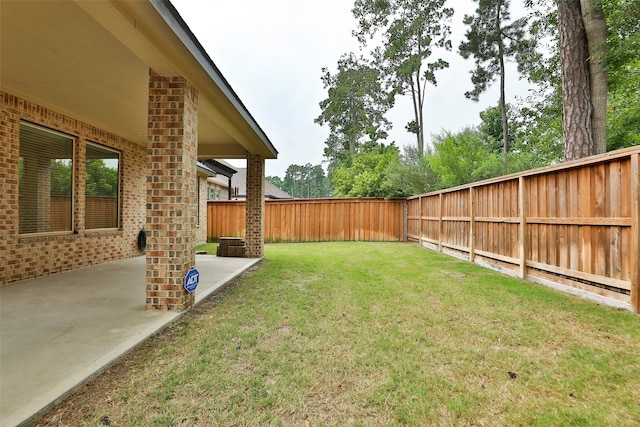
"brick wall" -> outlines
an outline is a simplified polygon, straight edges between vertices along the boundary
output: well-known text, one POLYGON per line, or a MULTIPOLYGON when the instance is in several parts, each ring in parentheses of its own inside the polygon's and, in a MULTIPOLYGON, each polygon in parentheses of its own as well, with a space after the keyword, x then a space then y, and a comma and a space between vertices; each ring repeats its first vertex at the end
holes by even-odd
POLYGON ((137 247, 137 234, 145 223, 145 196, 146 148, 90 125, 4 92, 0 93, 0 285, 139 255, 137 247), (62 132, 76 136, 74 166, 74 175, 79 178, 84 176, 86 142, 91 141, 121 152, 120 212, 121 218, 121 228, 115 231, 85 231, 84 179, 74 179, 74 189, 73 234, 52 234, 36 236, 19 235, 18 169, 20 148, 19 131, 21 119, 62 132))
POLYGON ((245 237, 246 247, 245 253, 248 258, 260 258, 264 256, 264 226, 265 192, 264 183, 265 161, 263 156, 247 153, 247 168, 246 191, 247 196, 246 203, 246 233, 245 237))
POLYGON ((207 209, 208 187, 207 176, 198 176, 199 184, 199 196, 198 201, 199 205, 198 220, 198 224, 196 236, 196 243, 202 243, 206 242, 207 238, 207 209))
POLYGON ((229 190, 227 186, 224 186, 214 182, 208 181, 208 184, 209 190, 213 190, 216 192, 217 196, 209 199, 207 200, 229 200, 229 194, 228 192, 229 190))

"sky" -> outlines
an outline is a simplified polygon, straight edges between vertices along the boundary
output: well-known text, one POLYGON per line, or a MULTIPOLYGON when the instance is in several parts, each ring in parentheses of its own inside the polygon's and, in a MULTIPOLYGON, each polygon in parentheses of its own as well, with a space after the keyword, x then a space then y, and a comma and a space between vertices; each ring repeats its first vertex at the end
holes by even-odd
MULTIPOLYGON (((313 122, 321 113, 319 103, 328 96, 321 80, 323 66, 335 73, 338 59, 343 53, 359 52, 359 45, 352 33, 357 23, 351 14, 352 0, 303 1, 299 0, 170 0, 251 114, 279 152, 278 160, 266 160, 266 175, 284 177, 289 164, 324 164, 323 148, 330 130, 313 122)), ((426 144, 433 135, 445 130, 456 132, 467 126, 480 124, 479 112, 496 105, 499 97, 497 82, 475 102, 465 98, 464 93, 472 88, 470 77, 473 61, 463 59, 456 51, 464 36, 463 16, 474 12, 475 4, 470 0, 449 0, 449 6, 456 10, 451 21, 453 50, 440 56, 450 63, 450 67, 436 74, 437 86, 427 86, 424 112, 426 144)), ((387 143, 394 141, 399 148, 415 143, 415 135, 407 132, 404 127, 413 117, 410 97, 396 99, 396 106, 386 115, 393 125, 387 143)), ((525 81, 519 80, 513 64, 509 64, 507 79, 507 102, 513 102, 516 96, 525 97, 529 87, 525 81)), ((518 17, 517 5, 516 1, 512 5, 512 17, 518 17)), ((233 166, 244 167, 244 160, 232 160, 233 166)))

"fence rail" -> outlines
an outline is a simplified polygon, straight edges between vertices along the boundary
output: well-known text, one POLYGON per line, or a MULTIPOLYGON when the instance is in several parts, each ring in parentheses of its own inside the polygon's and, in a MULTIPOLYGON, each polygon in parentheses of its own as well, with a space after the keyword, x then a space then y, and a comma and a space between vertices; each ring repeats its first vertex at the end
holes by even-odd
MULTIPOLYGON (((405 222, 406 199, 350 198, 352 199, 313 199, 267 200, 265 204, 265 242, 361 241, 406 241, 405 222)), ((209 201, 208 206, 208 240, 215 241, 221 237, 241 237, 245 235, 245 201, 209 201)))
POLYGON ((408 239, 428 247, 462 257, 471 261, 491 266, 513 275, 538 281, 550 281, 567 285, 631 304, 636 313, 640 305, 638 287, 640 264, 638 260, 640 248, 639 204, 640 174, 638 165, 640 149, 636 147, 547 168, 539 169, 409 198, 408 203, 408 239))

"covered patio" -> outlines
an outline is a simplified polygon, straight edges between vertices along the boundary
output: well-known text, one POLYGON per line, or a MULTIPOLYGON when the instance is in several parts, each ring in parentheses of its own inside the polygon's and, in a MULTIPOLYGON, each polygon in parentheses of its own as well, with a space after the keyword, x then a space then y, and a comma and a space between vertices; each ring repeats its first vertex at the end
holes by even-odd
MULTIPOLYGON (((146 249, 146 279, 138 285, 147 292, 132 296, 136 304, 144 301, 148 310, 177 311, 188 309, 195 300, 183 284, 195 267, 195 246, 206 238, 206 179, 196 165, 199 159, 232 158, 247 160, 248 174, 246 256, 254 259, 263 257, 264 161, 277 158, 278 152, 170 2, 166 0, 152 0, 129 2, 103 0, 99 1, 38 2, 4 1, 0 3, 0 53, 0 132, 7 139, 0 147, 1 191, 0 224, 0 286, 21 282, 20 286, 31 287, 30 279, 138 256, 146 249)), ((110 294, 105 294, 101 304, 113 307, 110 294)))
POLYGON ((0 424, 10 426, 21 424, 97 373, 264 256, 264 161, 277 158, 276 149, 169 0, 24 1, 0 1, 0 201, 0 331, 0 424), (196 256, 194 248, 206 238, 206 175, 198 160, 213 159, 246 159, 248 171, 246 258, 237 259, 196 256))
MULTIPOLYGON (((0 287, 0 406, 0 421, 3 426, 21 425, 31 420, 105 369, 142 342, 180 317, 181 313, 174 311, 149 311, 145 305, 145 255, 31 280, 27 282, 0 287)), ((196 266, 200 273, 200 283, 194 292, 196 304, 210 296, 234 278, 257 263, 260 259, 238 258, 220 258, 209 255, 196 255, 196 266)))

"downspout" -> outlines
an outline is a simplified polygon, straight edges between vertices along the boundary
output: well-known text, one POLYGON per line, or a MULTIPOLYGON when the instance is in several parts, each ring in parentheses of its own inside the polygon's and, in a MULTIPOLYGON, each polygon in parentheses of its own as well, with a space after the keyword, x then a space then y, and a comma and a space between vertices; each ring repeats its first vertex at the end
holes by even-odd
POLYGON ((228 200, 231 200, 232 198, 232 178, 230 177, 228 177, 228 200))

